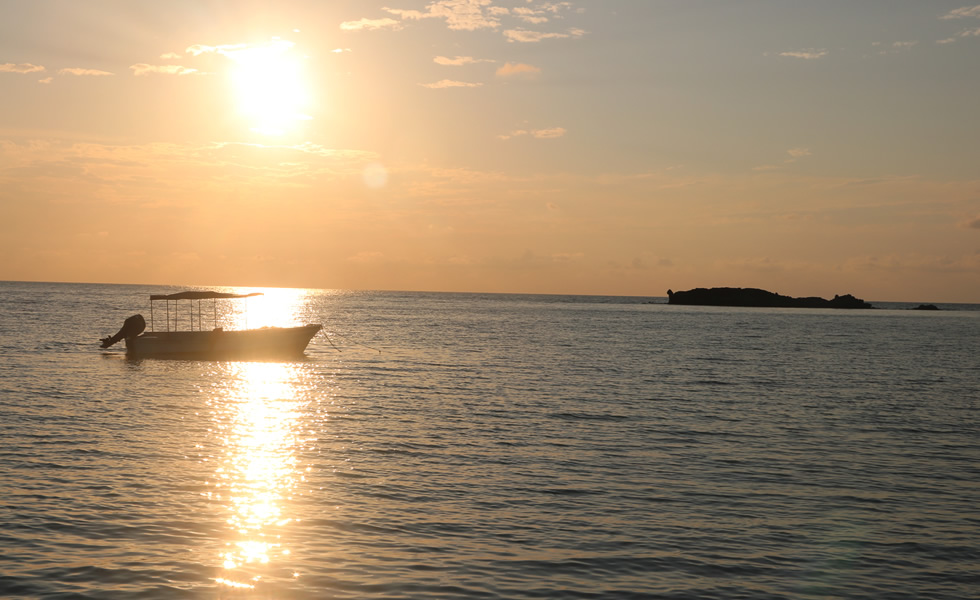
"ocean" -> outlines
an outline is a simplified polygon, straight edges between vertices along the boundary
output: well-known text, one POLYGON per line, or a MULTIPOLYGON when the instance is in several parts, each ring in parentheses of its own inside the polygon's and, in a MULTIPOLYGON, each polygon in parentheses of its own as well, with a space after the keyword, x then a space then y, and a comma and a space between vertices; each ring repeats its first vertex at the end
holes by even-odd
POLYGON ((663 298, 280 290, 232 307, 206 304, 194 314, 153 311, 154 327, 165 327, 168 319, 261 325, 318 322, 324 325, 301 360, 286 362, 126 360, 122 345, 102 351, 98 339, 117 332, 126 316, 149 313, 149 294, 179 291, 172 287, 2 282, 0 286, 0 596, 5 598, 468 599, 597 598, 902 598, 961 599, 980 595, 980 305, 943 305, 934 313, 874 302, 876 311, 669 306, 663 298))

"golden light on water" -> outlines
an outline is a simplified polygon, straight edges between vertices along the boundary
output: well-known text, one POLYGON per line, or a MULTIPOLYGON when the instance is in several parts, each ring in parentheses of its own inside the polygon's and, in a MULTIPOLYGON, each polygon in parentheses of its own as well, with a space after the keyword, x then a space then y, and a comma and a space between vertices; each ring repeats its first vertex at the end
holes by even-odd
POLYGON ((305 324, 301 316, 310 290, 290 288, 240 288, 232 291, 244 294, 258 291, 263 295, 241 300, 230 300, 227 307, 232 311, 229 315, 230 320, 226 324, 227 329, 239 329, 296 325, 305 324))
POLYGON ((295 365, 280 363, 226 363, 228 379, 233 382, 224 397, 219 396, 216 418, 225 456, 215 473, 219 497, 226 505, 228 534, 218 560, 223 572, 216 582, 234 588, 251 588, 260 577, 263 568, 283 561, 290 553, 283 538, 293 520, 289 513, 289 501, 302 476, 298 463, 297 453, 302 444, 299 422, 301 406, 296 383, 301 375, 295 365))

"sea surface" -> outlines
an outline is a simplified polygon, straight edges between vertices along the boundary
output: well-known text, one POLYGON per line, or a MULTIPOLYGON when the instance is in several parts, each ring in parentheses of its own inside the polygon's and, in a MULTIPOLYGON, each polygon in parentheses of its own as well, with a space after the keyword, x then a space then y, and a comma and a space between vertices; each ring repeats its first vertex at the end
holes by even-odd
POLYGON ((899 598, 962 599, 980 596, 980 305, 941 305, 937 312, 907 310, 914 305, 874 303, 883 309, 866 311, 669 306, 657 298, 274 290, 252 300, 152 311, 153 327, 261 325, 323 322, 302 361, 270 362, 126 360, 122 343, 105 351, 97 343, 138 311, 150 320, 149 294, 179 291, 169 287, 0 282, 0 598, 446 599, 619 598, 899 598))

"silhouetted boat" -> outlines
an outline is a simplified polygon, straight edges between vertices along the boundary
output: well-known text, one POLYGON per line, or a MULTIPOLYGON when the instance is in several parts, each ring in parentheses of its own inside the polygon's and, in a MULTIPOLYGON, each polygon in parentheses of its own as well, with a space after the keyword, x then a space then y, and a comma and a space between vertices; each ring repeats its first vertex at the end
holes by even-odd
POLYGON ((125 340, 127 356, 136 358, 233 359, 277 359, 301 356, 315 334, 321 330, 322 325, 314 324, 292 327, 264 327, 255 329, 229 330, 217 326, 217 312, 213 305, 213 329, 204 330, 201 307, 198 301, 197 324, 195 329, 194 300, 241 299, 261 295, 261 293, 238 294, 210 291, 186 291, 167 295, 151 295, 151 330, 147 331, 144 317, 138 314, 127 318, 122 328, 114 336, 102 338, 101 348, 107 348, 121 340, 125 340), (167 302, 167 331, 153 331, 153 303, 162 300, 167 302), (177 307, 182 299, 190 302, 189 330, 178 330, 176 322, 177 307), (171 330, 170 301, 175 301, 173 330, 171 330))

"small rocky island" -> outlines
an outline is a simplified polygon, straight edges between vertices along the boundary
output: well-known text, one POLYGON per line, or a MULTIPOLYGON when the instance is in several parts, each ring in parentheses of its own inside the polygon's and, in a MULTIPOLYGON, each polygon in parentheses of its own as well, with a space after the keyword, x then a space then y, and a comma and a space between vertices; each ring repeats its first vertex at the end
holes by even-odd
POLYGON ((849 294, 835 297, 831 300, 815 297, 794 298, 755 288, 741 288, 720 287, 716 288, 698 288, 691 290, 674 292, 668 289, 668 304, 745 307, 827 308, 856 309, 869 309, 874 307, 870 304, 849 294))

